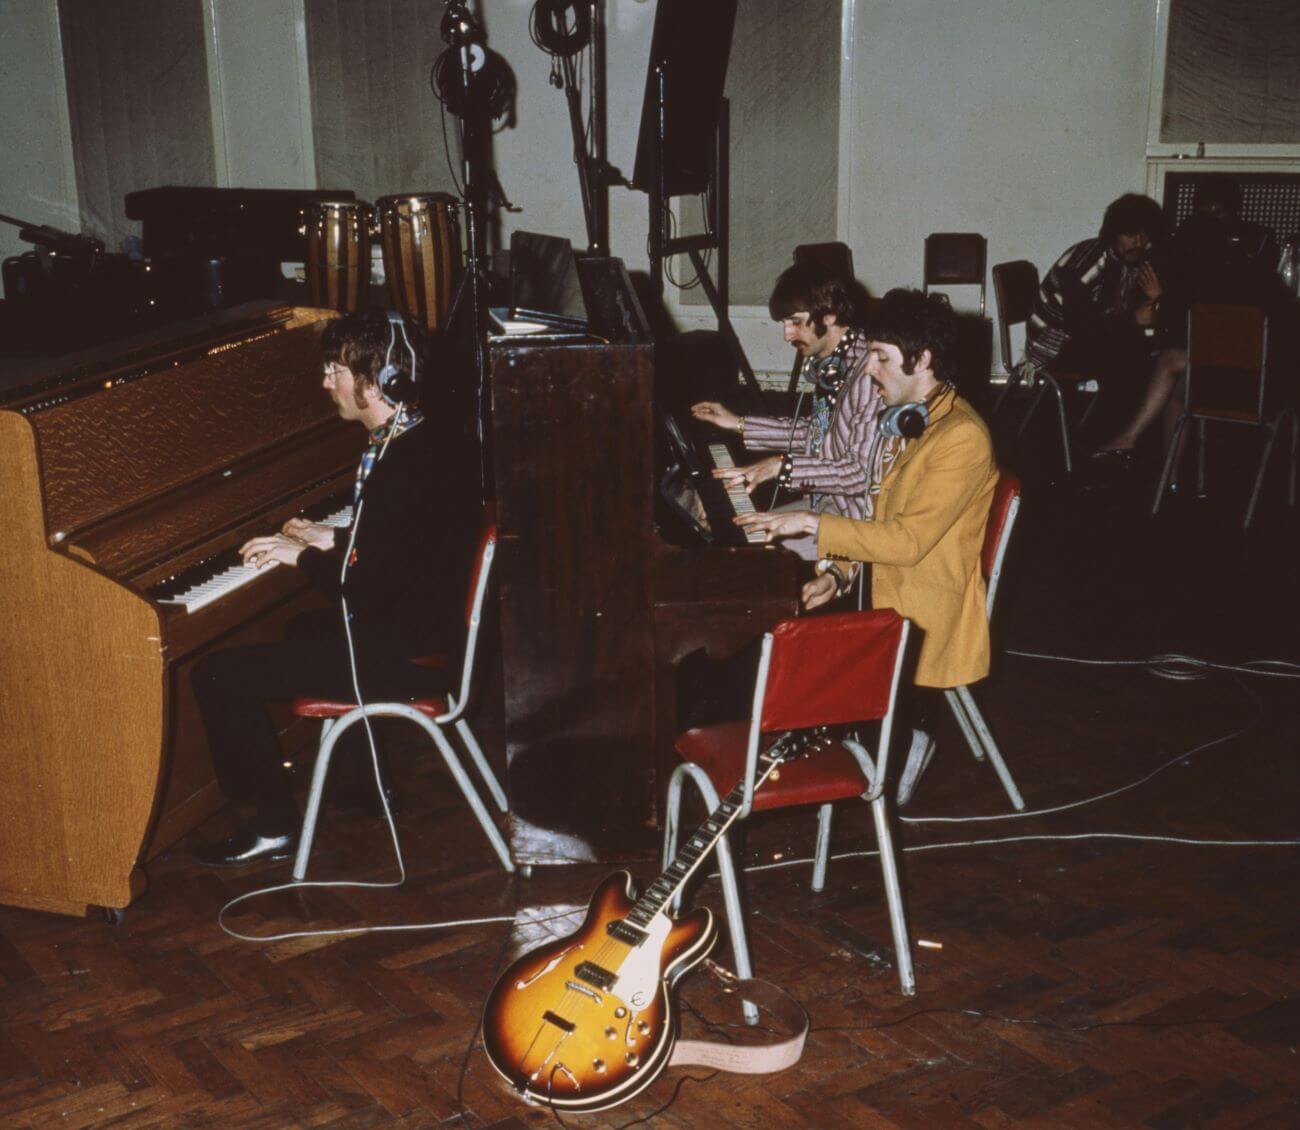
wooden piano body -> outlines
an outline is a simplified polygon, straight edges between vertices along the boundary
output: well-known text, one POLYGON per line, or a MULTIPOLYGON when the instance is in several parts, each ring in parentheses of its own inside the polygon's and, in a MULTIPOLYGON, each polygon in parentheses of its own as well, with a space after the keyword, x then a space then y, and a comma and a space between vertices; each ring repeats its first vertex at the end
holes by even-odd
POLYGON ((606 342, 530 344, 526 338, 495 339, 490 348, 494 456, 511 850, 523 864, 642 861, 656 857, 661 798, 674 763, 677 665, 685 655, 702 650, 717 659, 733 654, 798 606, 797 558, 785 548, 679 548, 662 540, 655 523, 654 346, 626 310, 635 303, 620 264, 603 274, 600 294, 586 272, 595 261, 578 261, 589 311, 613 307, 615 315, 594 327, 606 342))
POLYGON ((188 682, 193 663, 210 649, 273 636, 290 616, 315 599, 295 570, 281 567, 194 613, 150 597, 156 585, 311 506, 346 494, 364 436, 340 420, 323 389, 315 325, 329 313, 262 303, 220 312, 155 335, 155 340, 115 348, 0 397, 0 747, 0 903, 78 914, 92 906, 125 907, 144 885, 141 866, 222 804, 188 682))

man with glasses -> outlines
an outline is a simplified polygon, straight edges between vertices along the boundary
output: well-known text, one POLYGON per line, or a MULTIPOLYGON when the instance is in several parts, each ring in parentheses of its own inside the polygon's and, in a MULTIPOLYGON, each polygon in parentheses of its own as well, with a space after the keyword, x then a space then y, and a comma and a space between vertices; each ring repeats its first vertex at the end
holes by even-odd
POLYGON ((391 324, 385 316, 355 315, 331 321, 320 338, 326 360, 323 386, 342 418, 366 428, 370 439, 357 467, 351 527, 339 529, 299 518, 289 519, 280 531, 251 539, 240 550, 246 565, 298 567, 335 606, 291 620, 284 640, 218 651, 197 664, 192 680, 220 785, 230 798, 252 804, 251 818, 227 839, 194 852, 195 861, 208 866, 233 866, 293 855, 300 823, 289 776, 266 704, 301 696, 348 701, 380 701, 410 700, 443 690, 439 673, 410 660, 456 649, 463 633, 463 597, 480 515, 475 492, 465 489, 464 460, 438 423, 422 414, 418 404, 420 339, 412 328, 391 324))

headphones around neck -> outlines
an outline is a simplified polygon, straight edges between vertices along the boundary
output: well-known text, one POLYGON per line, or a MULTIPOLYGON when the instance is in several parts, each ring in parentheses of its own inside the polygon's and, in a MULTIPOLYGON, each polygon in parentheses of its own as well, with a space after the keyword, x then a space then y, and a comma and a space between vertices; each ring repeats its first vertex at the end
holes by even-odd
POLYGON ((878 432, 886 438, 917 439, 922 435, 930 422, 930 403, 936 403, 950 394, 955 395, 955 389, 949 381, 942 381, 936 389, 932 391, 925 401, 913 402, 887 407, 878 415, 878 432))
POLYGON ((879 416, 878 429, 881 435, 890 438, 915 439, 922 435, 929 422, 929 411, 925 402, 910 402, 904 404, 887 407, 879 416))
POLYGON ((403 316, 395 310, 389 310, 387 314, 390 330, 390 337, 383 366, 377 376, 377 382, 379 393, 387 403, 393 406, 408 401, 415 391, 417 368, 416 352, 408 336, 403 316), (399 331, 403 343, 410 357, 410 375, 404 374, 399 365, 393 363, 393 353, 396 347, 399 331))

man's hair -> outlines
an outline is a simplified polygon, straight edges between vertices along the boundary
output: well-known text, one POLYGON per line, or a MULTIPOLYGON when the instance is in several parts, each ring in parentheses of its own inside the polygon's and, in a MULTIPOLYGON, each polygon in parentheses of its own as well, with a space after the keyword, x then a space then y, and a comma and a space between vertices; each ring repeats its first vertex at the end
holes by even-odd
POLYGON ((938 379, 948 379, 953 361, 957 331, 956 317, 946 296, 940 293, 926 295, 915 289, 896 288, 887 292, 872 314, 866 331, 869 340, 894 345, 901 352, 904 372, 911 376, 923 350, 931 352, 931 368, 938 379))
POLYGON ((1228 177, 1215 177, 1214 179, 1196 184, 1194 192, 1194 211, 1202 211, 1217 206, 1225 217, 1235 218, 1238 214, 1241 204, 1241 188, 1236 181, 1228 177))
POLYGON ((774 320, 783 320, 803 311, 809 312, 819 337, 826 331, 822 318, 830 313, 835 316, 837 324, 845 327, 856 324, 858 313, 852 292, 852 282, 815 264, 807 263, 796 263, 778 276, 769 300, 769 313, 774 320))
POLYGON ((1144 195, 1129 193, 1118 198, 1109 205, 1104 214, 1100 237, 1105 242, 1111 243, 1120 235, 1145 234, 1150 241, 1157 242, 1164 233, 1164 217, 1160 206, 1152 199, 1144 195))
POLYGON ((355 379, 354 394, 358 408, 364 407, 364 392, 366 388, 378 388, 378 378, 387 358, 398 370, 401 376, 399 387, 408 406, 414 407, 418 401, 419 375, 423 370, 428 348, 426 335, 408 319, 404 328, 419 361, 413 375, 411 352, 407 349, 400 330, 396 330, 396 341, 389 353, 394 331, 385 312, 367 311, 362 313, 345 315, 329 322, 320 336, 320 346, 326 361, 342 364, 352 371, 355 379))

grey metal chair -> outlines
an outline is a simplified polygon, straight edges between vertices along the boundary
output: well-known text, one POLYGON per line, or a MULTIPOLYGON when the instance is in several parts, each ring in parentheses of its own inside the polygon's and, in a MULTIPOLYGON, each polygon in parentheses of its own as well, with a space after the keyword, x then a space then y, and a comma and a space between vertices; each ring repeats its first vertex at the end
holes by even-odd
MULTIPOLYGON (((993 265, 992 274, 999 325, 999 338, 1006 383, 992 410, 993 416, 999 413, 1013 391, 1024 383, 1024 368, 1013 361, 1011 331, 1015 326, 1027 324, 1033 313, 1039 287, 1039 274, 1034 264, 1025 260, 1016 260, 993 265)), ((1017 430, 1017 441, 1021 438, 1049 391, 1055 397, 1064 468, 1068 475, 1073 471, 1070 431, 1062 382, 1079 393, 1091 396, 1079 422, 1085 424, 1097 402, 1098 382, 1081 374, 1058 374, 1046 367, 1033 372, 1033 398, 1017 430)))
POLYGON ((1168 484, 1177 481, 1177 466, 1181 461, 1185 428, 1194 423, 1197 431, 1197 494, 1206 492, 1206 430, 1209 423, 1241 425, 1265 431, 1266 438, 1243 520, 1243 529, 1251 526, 1278 431, 1289 421, 1291 445, 1287 502, 1296 504, 1297 452, 1300 447, 1300 421, 1293 403, 1272 404, 1268 396, 1269 317, 1257 307, 1221 304, 1193 304, 1188 313, 1187 365, 1183 389, 1183 409, 1171 439, 1152 505, 1152 517, 1158 513, 1168 484))
MULTIPOLYGON (((386 717, 403 718, 420 727, 434 743, 507 873, 516 870, 507 846, 490 811, 485 805, 446 732, 454 728, 500 813, 508 810, 507 798, 466 720, 483 609, 496 547, 496 528, 489 522, 482 533, 471 578, 470 595, 467 604, 467 638, 456 692, 408 703, 352 703, 303 698, 293 702, 295 715, 322 719, 321 737, 293 870, 294 881, 305 879, 333 750, 342 734, 351 726, 368 718, 386 717)), ((431 660, 430 665, 444 665, 431 660)))

